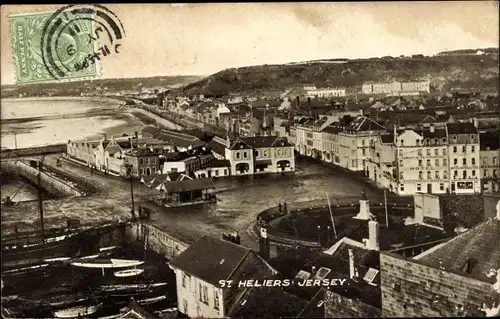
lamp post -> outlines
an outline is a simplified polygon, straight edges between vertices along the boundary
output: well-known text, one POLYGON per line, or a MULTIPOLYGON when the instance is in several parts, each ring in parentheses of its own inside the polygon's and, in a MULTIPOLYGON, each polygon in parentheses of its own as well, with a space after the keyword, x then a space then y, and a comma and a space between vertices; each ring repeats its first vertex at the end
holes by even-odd
POLYGON ((131 202, 131 210, 132 218, 135 219, 135 206, 134 202, 133 185, 132 164, 127 164, 125 165, 126 169, 126 173, 128 178, 129 178, 130 182, 131 202))

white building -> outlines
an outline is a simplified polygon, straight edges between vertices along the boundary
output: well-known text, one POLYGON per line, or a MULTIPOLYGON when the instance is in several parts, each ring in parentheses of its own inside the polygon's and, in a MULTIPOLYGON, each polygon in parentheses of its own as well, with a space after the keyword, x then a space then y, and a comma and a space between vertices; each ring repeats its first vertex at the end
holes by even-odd
POLYGON ((362 94, 385 94, 404 95, 400 93, 402 93, 423 92, 430 93, 430 81, 426 81, 406 82, 392 81, 394 82, 379 82, 375 83, 367 82, 362 85, 362 94))
POLYGON ((346 96, 346 92, 345 88, 319 88, 313 87, 315 88, 311 88, 305 89, 305 95, 308 97, 321 97, 325 98, 338 97, 344 97, 346 96))
POLYGON ((449 148, 450 168, 450 189, 452 193, 477 193, 481 192, 480 173, 480 147, 479 134, 478 130, 473 123, 447 123, 446 125, 449 148))
POLYGON ((482 191, 485 192, 500 192, 500 147, 499 143, 500 137, 498 132, 487 132, 480 134, 480 156, 482 191))
POLYGON ((195 176, 198 178, 208 178, 227 177, 231 175, 231 170, 230 172, 231 165, 230 161, 225 159, 221 160, 214 159, 210 161, 205 167, 195 171, 195 176))
POLYGON ((295 158, 293 145, 289 144, 286 138, 274 136, 256 136, 254 137, 241 137, 232 142, 226 143, 226 157, 231 163, 231 171, 232 175, 248 175, 268 173, 274 173, 295 172, 295 158))
POLYGON ((209 236, 203 236, 176 257, 169 262, 169 266, 176 273, 176 280, 178 307, 178 311, 191 318, 226 318, 231 316, 230 311, 246 290, 238 286, 239 281, 247 279, 268 278, 277 273, 274 269, 265 262, 256 252, 234 243, 209 236), (222 286, 221 281, 227 283, 230 279, 233 284, 222 286))

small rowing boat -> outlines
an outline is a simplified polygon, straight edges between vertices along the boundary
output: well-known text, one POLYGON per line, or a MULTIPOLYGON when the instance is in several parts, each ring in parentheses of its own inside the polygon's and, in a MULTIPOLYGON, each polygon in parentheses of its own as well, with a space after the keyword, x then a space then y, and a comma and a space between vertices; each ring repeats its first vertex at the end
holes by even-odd
POLYGON ((100 269, 109 268, 113 269, 114 268, 123 268, 139 266, 145 263, 144 261, 134 260, 116 259, 110 258, 112 259, 97 259, 88 261, 85 259, 77 261, 72 262, 71 265, 76 267, 91 268, 96 268, 100 269))
POLYGON ((160 295, 162 296, 153 297, 140 300, 137 302, 141 305, 149 305, 166 299, 168 297, 165 295, 160 295))
POLYGON ((113 250, 117 248, 117 246, 107 246, 109 247, 105 247, 99 248, 100 253, 101 252, 113 250))
POLYGON ((125 270, 114 272, 114 275, 117 277, 128 277, 137 276, 143 273, 144 271, 144 269, 127 269, 129 270, 125 270))
POLYGON ((127 290, 155 288, 161 287, 167 285, 167 283, 152 283, 150 284, 132 284, 112 285, 105 285, 101 286, 101 290, 106 292, 110 292, 127 290))
POLYGON ((99 304, 100 305, 86 306, 79 306, 61 310, 57 311, 54 312, 54 316, 57 318, 76 318, 84 316, 87 316, 96 313, 99 309, 101 305, 99 304))
POLYGON ((51 263, 54 262, 60 262, 67 261, 71 259, 70 257, 61 257, 57 258, 45 259, 45 262, 51 263))

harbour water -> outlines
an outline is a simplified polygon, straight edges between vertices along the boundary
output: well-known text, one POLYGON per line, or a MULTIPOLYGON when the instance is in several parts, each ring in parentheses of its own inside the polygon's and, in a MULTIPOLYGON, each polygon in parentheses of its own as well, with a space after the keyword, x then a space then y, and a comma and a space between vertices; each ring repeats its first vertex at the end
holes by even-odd
POLYGON ((66 97, 62 98, 35 98, 1 99, 1 148, 24 148, 61 143, 65 143, 70 139, 79 139, 99 137, 106 133, 110 135, 126 133, 132 135, 144 125, 133 117, 124 109, 118 108, 122 101, 104 98, 93 98, 66 97))

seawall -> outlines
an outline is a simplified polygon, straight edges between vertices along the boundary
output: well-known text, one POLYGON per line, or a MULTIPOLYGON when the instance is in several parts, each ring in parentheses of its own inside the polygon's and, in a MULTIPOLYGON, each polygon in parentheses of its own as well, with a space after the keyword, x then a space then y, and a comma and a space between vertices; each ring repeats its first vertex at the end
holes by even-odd
POLYGON ((144 241, 147 247, 169 260, 177 256, 192 244, 191 240, 177 238, 149 224, 137 222, 132 224, 132 226, 127 228, 127 238, 129 238, 137 243, 144 245, 144 241))
POLYGON ((172 130, 181 130, 185 129, 183 127, 157 115, 150 112, 144 109, 140 108, 132 108, 131 111, 141 113, 151 118, 166 128, 172 130))
MULTIPOLYGON (((84 192, 79 190, 67 182, 60 179, 54 176, 48 174, 42 171, 40 175, 40 180, 42 187, 52 194, 58 196, 62 196, 66 197, 71 196, 85 196, 84 192)), ((26 178, 32 182, 36 185, 38 182, 38 176, 39 172, 37 168, 32 167, 25 163, 20 161, 9 161, 7 162, 2 162, 1 166, 2 170, 9 171, 7 172, 17 173, 26 178)))
POLYGON ((2 149, 0 155, 1 159, 8 158, 39 155, 55 153, 61 153, 65 152, 67 148, 67 144, 53 144, 55 145, 50 145, 35 147, 28 148, 10 149, 2 149))

